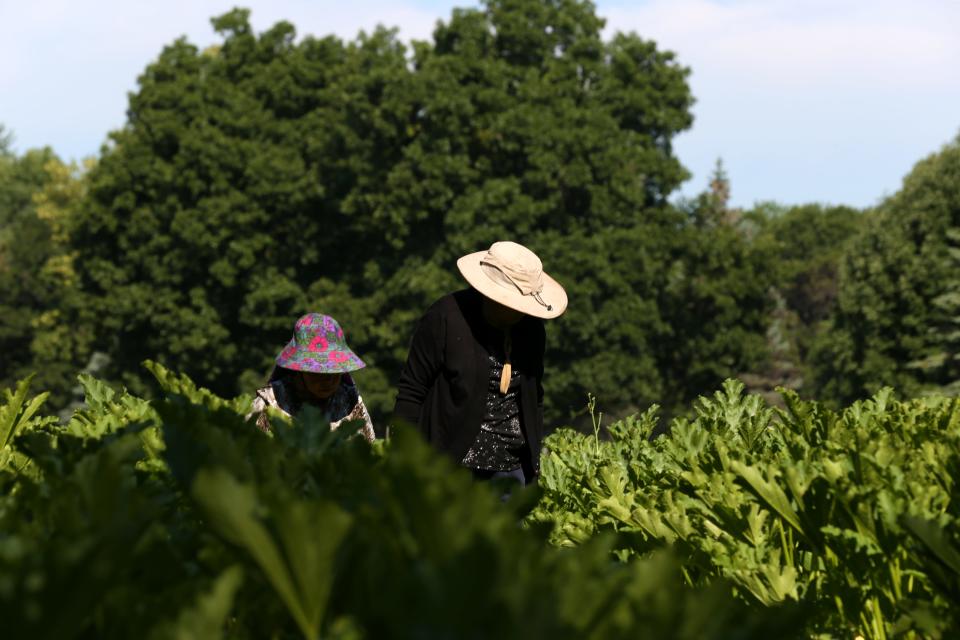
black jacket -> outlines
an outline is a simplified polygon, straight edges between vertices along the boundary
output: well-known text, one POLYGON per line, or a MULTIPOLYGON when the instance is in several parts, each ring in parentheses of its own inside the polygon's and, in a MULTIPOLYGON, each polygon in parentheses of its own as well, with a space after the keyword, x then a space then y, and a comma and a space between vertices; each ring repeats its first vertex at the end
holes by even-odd
MULTIPOLYGON (((461 461, 479 433, 488 385, 489 363, 484 337, 491 329, 482 316, 482 296, 471 288, 444 296, 429 308, 417 323, 407 361, 401 373, 394 413, 394 424, 404 422, 418 426, 425 438, 439 450, 461 461)), ((520 415, 534 469, 538 468, 543 431, 542 403, 543 395, 542 381, 545 334, 542 320, 526 316, 512 328, 512 364, 520 379, 520 415)))

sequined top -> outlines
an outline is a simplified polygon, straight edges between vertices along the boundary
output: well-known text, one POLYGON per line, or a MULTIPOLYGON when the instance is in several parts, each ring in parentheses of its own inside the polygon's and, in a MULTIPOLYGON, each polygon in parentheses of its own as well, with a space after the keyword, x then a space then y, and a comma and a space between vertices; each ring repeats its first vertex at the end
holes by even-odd
POLYGON ((495 471, 510 471, 521 467, 521 458, 526 442, 520 419, 519 390, 520 384, 517 369, 512 370, 509 386, 506 394, 500 394, 500 385, 503 366, 503 356, 494 349, 490 349, 489 362, 490 370, 486 392, 483 417, 477 438, 462 460, 462 464, 468 468, 495 471))

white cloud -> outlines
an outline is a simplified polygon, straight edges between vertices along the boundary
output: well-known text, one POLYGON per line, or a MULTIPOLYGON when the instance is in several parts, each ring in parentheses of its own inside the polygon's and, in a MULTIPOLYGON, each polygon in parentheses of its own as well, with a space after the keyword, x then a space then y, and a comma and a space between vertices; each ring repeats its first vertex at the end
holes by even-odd
POLYGON ((896 0, 836 0, 829 2, 818 0, 747 0, 740 2, 722 2, 707 0, 655 0, 641 4, 609 6, 605 11, 609 31, 635 31, 678 53, 682 62, 693 67, 695 74, 721 73, 729 77, 748 78, 779 87, 861 85, 914 87, 942 86, 960 79, 960 3, 941 0, 915 0, 909 3, 896 0))
POLYGON ((865 206, 896 190, 912 164, 955 136, 960 124, 960 3, 941 0, 798 0, 653 0, 641 3, 606 4, 600 11, 607 19, 607 32, 633 31, 676 53, 680 63, 691 68, 690 86, 696 99, 694 127, 676 139, 676 152, 695 177, 683 188, 688 195, 704 188, 716 157, 723 157, 732 182, 734 204, 747 207, 757 200, 776 199, 788 202, 829 201, 865 206))
MULTIPOLYGON (((756 199, 775 198, 789 202, 825 200, 867 205, 886 192, 892 192, 913 163, 954 136, 960 126, 960 0, 597 0, 599 14, 607 18, 607 31, 634 31, 677 53, 680 62, 692 69, 690 85, 696 99, 694 128, 676 138, 677 154, 696 176, 686 187, 688 194, 704 187, 715 158, 723 156, 732 179, 735 204, 748 205, 756 199)), ((135 89, 137 74, 180 34, 202 47, 219 41, 208 20, 240 4, 251 8, 253 28, 260 32, 283 18, 296 25, 299 36, 336 34, 346 40, 379 24, 401 27, 400 38, 428 39, 438 19, 448 20, 453 5, 476 6, 479 0, 273 0, 28 0, 0 0, 0 22, 5 28, 0 43, 0 122, 15 131, 17 150, 49 144, 66 159, 95 153, 109 131, 124 125, 127 92, 135 89)))
MULTIPOLYGON (((57 152, 69 158, 94 154, 108 131, 123 125, 127 92, 136 88, 136 78, 163 48, 182 35, 201 48, 221 40, 210 25, 210 18, 231 11, 236 0, 169 0, 161 2, 110 0, 89 1, 37 0, 30 2, 0 0, 0 23, 6 27, 0 42, 0 122, 13 130, 18 150, 51 144, 57 152)), ((241 4, 251 9, 251 24, 256 31, 263 31, 280 20, 288 20, 297 28, 298 36, 334 34, 351 41, 360 30, 372 31, 377 25, 401 26, 399 37, 404 40, 429 38, 437 19, 450 13, 387 0, 365 0, 347 4, 330 0, 249 0, 241 4)))

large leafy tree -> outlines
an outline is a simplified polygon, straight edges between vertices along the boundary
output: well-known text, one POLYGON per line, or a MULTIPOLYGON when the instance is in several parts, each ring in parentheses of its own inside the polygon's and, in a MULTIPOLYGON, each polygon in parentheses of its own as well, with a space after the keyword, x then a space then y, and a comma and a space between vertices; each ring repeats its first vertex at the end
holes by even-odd
POLYGON ((100 345, 111 355, 115 374, 132 387, 140 387, 139 361, 152 356, 195 375, 220 391, 232 393, 256 383, 268 367, 270 357, 288 336, 294 315, 312 306, 311 289, 318 281, 344 283, 346 296, 359 295, 348 286, 363 279, 364 268, 383 257, 386 270, 394 269, 383 251, 386 236, 366 208, 410 133, 403 79, 409 75, 404 51, 389 32, 381 31, 347 45, 334 38, 306 38, 296 44, 293 26, 283 22, 257 37, 251 31, 245 11, 235 11, 213 21, 224 40, 222 46, 202 52, 182 39, 167 48, 140 78, 140 90, 130 98, 127 127, 114 133, 98 167, 90 177, 90 199, 74 234, 89 304, 101 319, 100 345))
POLYGON ((432 47, 417 47, 415 85, 421 94, 416 137, 406 146, 403 160, 391 171, 391 189, 384 195, 400 229, 406 219, 416 243, 407 268, 395 274, 382 308, 390 309, 401 339, 382 345, 400 365, 412 317, 443 289, 459 286, 453 266, 456 257, 507 237, 521 240, 542 256, 547 269, 566 286, 573 302, 567 314, 548 328, 548 391, 552 418, 564 417, 584 404, 587 390, 596 392, 611 406, 656 398, 664 385, 657 364, 657 339, 670 329, 656 300, 666 281, 666 268, 676 244, 671 232, 683 222, 664 200, 686 175, 670 149, 671 136, 691 124, 686 71, 668 54, 634 35, 618 35, 605 44, 599 36, 603 24, 589 3, 512 1, 487 3, 485 10, 456 11, 449 22, 438 27, 432 47), (411 296, 421 282, 422 294, 411 296))
POLYGON ((910 394, 929 387, 954 389, 960 376, 960 341, 957 336, 960 325, 958 241, 960 229, 960 138, 918 163, 904 181, 902 189, 882 203, 870 216, 864 231, 850 248, 843 262, 837 308, 831 320, 831 330, 821 339, 815 354, 820 392, 840 402, 861 397, 886 384, 910 394))
POLYGON ((668 204, 667 197, 687 175, 670 148, 672 137, 691 124, 687 71, 667 52, 631 33, 604 40, 592 4, 575 0, 490 0, 478 9, 457 10, 435 29, 432 41, 405 46, 384 28, 346 43, 334 37, 297 39, 292 25, 282 22, 260 35, 252 33, 246 12, 238 9, 213 21, 223 44, 202 52, 184 40, 173 43, 145 71, 130 101, 127 126, 114 133, 90 179, 88 201, 72 232, 88 311, 98 317, 98 346, 111 354, 114 377, 139 390, 139 362, 149 356, 190 374, 222 393, 248 391, 261 380, 299 313, 312 309, 332 313, 346 326, 350 343, 371 366, 357 376, 376 415, 385 416, 416 318, 434 298, 462 285, 454 266, 456 256, 511 238, 531 246, 571 294, 571 310, 548 328, 548 417, 565 419, 594 391, 610 408, 650 403, 664 394, 683 399, 737 371, 744 350, 737 339, 696 341, 706 321, 717 336, 753 304, 755 293, 725 272, 740 260, 717 255, 702 265, 703 252, 718 252, 694 238, 690 217, 668 204), (719 362, 673 380, 674 373, 713 358, 719 362), (719 304, 688 305, 693 288, 719 304), (729 292, 708 293, 709 283, 736 285, 729 292), (683 341, 683 358, 671 347, 683 341))
POLYGON ((44 166, 53 156, 50 151, 35 151, 18 158, 4 144, 0 149, 0 352, 4 353, 0 361, 0 380, 8 387, 23 373, 22 368, 29 360, 29 346, 32 320, 35 313, 39 284, 35 282, 35 277, 49 252, 49 232, 37 217, 33 206, 32 195, 42 187, 47 178, 44 166))
POLYGON ((0 388, 12 386, 16 380, 34 372, 38 375, 37 382, 56 391, 61 404, 72 384, 77 362, 81 362, 90 336, 79 323, 65 324, 61 310, 72 298, 76 283, 67 231, 70 213, 82 197, 82 180, 78 167, 61 162, 50 149, 36 149, 17 155, 10 151, 0 127, 0 355, 0 388))

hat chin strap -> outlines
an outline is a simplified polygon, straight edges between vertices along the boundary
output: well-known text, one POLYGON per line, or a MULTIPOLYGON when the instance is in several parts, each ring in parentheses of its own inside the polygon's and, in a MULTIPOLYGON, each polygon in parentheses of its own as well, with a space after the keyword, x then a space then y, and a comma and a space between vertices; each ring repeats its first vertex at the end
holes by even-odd
POLYGON ((537 292, 533 294, 534 299, 540 304, 545 307, 547 311, 552 311, 552 305, 546 303, 543 299, 540 292, 537 292))
POLYGON ((552 305, 547 304, 543 299, 541 293, 543 286, 542 275, 538 273, 535 279, 522 274, 516 277, 499 265, 487 260, 480 260, 481 268, 485 275, 499 285, 508 288, 512 285, 522 296, 531 296, 548 311, 552 311, 552 305))

